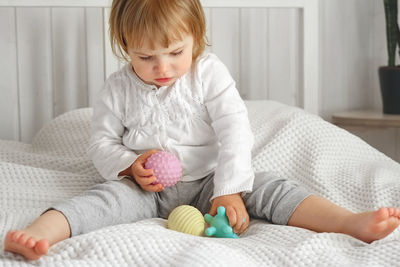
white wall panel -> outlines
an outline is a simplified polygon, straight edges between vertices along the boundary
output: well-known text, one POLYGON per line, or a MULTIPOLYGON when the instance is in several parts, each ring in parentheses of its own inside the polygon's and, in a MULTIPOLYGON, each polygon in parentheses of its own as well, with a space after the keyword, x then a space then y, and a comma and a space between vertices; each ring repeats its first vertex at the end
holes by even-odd
POLYGON ((345 31, 346 59, 352 58, 351 60, 346 62, 347 70, 347 75, 346 80, 348 82, 345 88, 347 89, 347 108, 351 108, 355 109, 368 107, 371 103, 370 101, 373 88, 372 81, 369 71, 371 67, 371 51, 372 46, 371 37, 373 33, 371 30, 373 21, 371 16, 372 10, 372 2, 363 0, 354 0, 347 4, 348 12, 346 12, 345 21, 346 33, 345 31))
POLYGON ((18 49, 18 68, 20 108, 20 126, 21 140, 25 142, 29 142, 34 134, 47 122, 53 118, 53 93, 52 64, 51 29, 51 10, 48 8, 18 8, 16 14, 18 49))
POLYGON ((211 47, 212 52, 216 53, 220 59, 224 62, 234 78, 237 84, 240 85, 240 27, 239 29, 240 21, 240 10, 237 8, 215 8, 211 10, 211 47))
POLYGON ((335 0, 325 0, 321 10, 321 23, 322 27, 321 36, 322 52, 323 50, 321 80, 322 78, 322 97, 321 114, 325 119, 330 120, 332 113, 339 111, 353 109, 371 107, 372 93, 375 89, 372 80, 376 73, 371 73, 372 64, 371 59, 375 52, 372 46, 371 36, 375 34, 373 30, 374 18, 372 17, 373 9, 372 4, 376 2, 382 3, 382 1, 370 0, 357 0, 347 1, 340 4, 335 0))
POLYGON ((211 15, 212 9, 210 8, 204 8, 204 11, 206 19, 206 34, 207 40, 209 45, 206 46, 206 51, 212 52, 211 46, 209 46, 212 42, 212 30, 211 26, 212 24, 211 19, 211 15))
POLYGON ((269 56, 268 61, 268 67, 267 72, 269 75, 268 90, 269 88, 269 99, 275 100, 281 102, 291 105, 296 105, 296 95, 301 85, 298 78, 299 62, 299 56, 300 52, 299 47, 299 35, 298 37, 299 25, 298 14, 297 10, 289 9, 275 9, 269 11, 268 22, 268 30, 269 34, 268 47, 268 52, 269 56))
POLYGON ((241 51, 240 78, 241 84, 240 89, 244 98, 249 99, 269 99, 269 85, 270 73, 268 72, 269 62, 269 38, 270 33, 268 25, 269 19, 269 10, 265 8, 246 8, 241 10, 241 51))
POLYGON ((216 53, 227 66, 237 83, 238 90, 245 99, 273 99, 291 105, 296 105, 301 83, 299 79, 300 43, 299 32, 300 22, 298 9, 286 9, 246 8, 239 9, 235 8, 216 8, 211 11, 210 15, 212 52, 216 53))
POLYGON ((82 107, 86 107, 88 103, 87 76, 87 66, 86 25, 85 10, 82 8, 53 8, 51 25, 52 35, 53 64, 54 94, 54 116, 57 116, 67 111, 82 107))
MULTIPOLYGON (((95 97, 102 88, 105 78, 104 67, 104 57, 98 55, 102 55, 104 50, 103 33, 103 24, 98 22, 103 21, 103 12, 101 8, 86 8, 86 43, 87 65, 87 75, 88 97, 88 105, 93 107, 96 97, 95 97)), ((85 90, 82 87, 81 90, 85 90)))
POLYGON ((345 38, 344 29, 346 29, 346 25, 344 19, 344 13, 343 6, 338 4, 333 0, 327 0, 321 9, 321 17, 322 21, 321 26, 321 50, 323 51, 321 76, 322 82, 321 81, 322 86, 321 90, 322 94, 322 108, 321 112, 324 117, 329 120, 332 113, 336 111, 345 110, 347 107, 347 93, 345 89, 347 68, 345 63, 349 61, 345 54, 345 46, 344 48, 345 38))
POLYGON ((15 140, 19 140, 19 104, 18 81, 18 75, 16 61, 17 63, 17 41, 16 37, 15 12, 15 8, 0 8, 0 31, 1 35, 0 50, 0 120, 0 138, 15 140))

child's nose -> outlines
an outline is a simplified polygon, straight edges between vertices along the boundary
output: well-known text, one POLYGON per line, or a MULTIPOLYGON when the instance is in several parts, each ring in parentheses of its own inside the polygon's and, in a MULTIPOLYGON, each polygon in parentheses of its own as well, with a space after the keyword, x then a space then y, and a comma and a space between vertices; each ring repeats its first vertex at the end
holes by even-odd
POLYGON ((168 67, 169 64, 167 60, 163 59, 160 59, 157 64, 156 67, 157 70, 161 73, 165 73, 167 71, 168 67))

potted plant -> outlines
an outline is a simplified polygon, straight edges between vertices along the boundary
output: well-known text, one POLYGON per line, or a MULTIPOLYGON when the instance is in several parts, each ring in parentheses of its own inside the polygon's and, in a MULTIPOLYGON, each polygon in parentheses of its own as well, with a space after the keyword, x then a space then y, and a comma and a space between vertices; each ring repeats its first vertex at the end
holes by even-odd
POLYGON ((388 65, 379 68, 379 76, 381 91, 383 106, 383 113, 390 114, 400 114, 400 65, 396 65, 396 50, 398 50, 400 56, 400 32, 398 22, 398 4, 397 0, 383 0, 384 4, 386 27, 388 61, 388 65))

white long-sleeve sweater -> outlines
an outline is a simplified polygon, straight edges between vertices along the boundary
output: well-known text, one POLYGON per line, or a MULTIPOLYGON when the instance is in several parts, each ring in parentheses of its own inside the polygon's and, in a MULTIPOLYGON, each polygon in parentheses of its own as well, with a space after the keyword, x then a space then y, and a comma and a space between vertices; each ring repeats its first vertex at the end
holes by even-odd
POLYGON ((253 137, 250 127, 246 108, 236 88, 235 83, 224 64, 213 54, 203 54, 193 65, 190 71, 177 80, 173 85, 158 88, 144 83, 133 71, 130 64, 113 74, 106 80, 105 85, 94 108, 91 136, 88 153, 100 174, 107 180, 119 180, 118 174, 130 166, 139 155, 150 149, 158 149, 172 152, 180 159, 183 172, 182 181, 190 181, 202 178, 215 171, 213 197, 241 192, 251 192, 254 176, 251 164, 251 151, 253 144, 253 137))

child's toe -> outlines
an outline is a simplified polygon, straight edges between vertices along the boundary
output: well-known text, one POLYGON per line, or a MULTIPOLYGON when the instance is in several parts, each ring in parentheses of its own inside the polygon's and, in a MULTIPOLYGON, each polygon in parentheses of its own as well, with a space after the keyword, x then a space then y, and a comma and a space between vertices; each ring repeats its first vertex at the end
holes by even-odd
POLYGON ((400 217, 400 209, 396 208, 394 208, 394 212, 393 216, 398 217, 400 217))
POLYGON ((22 234, 22 232, 16 231, 11 234, 12 240, 14 242, 18 242, 19 239, 22 234))
POLYGON ((14 231, 9 231, 6 235, 6 236, 5 240, 10 241, 14 240, 13 239, 14 231))
POLYGON ((391 207, 387 209, 389 209, 389 216, 394 216, 395 214, 395 208, 391 207))
POLYGON ((48 241, 44 239, 42 239, 38 241, 35 246, 34 249, 37 254, 42 255, 47 253, 49 246, 48 241))
POLYGON ((21 245, 25 246, 26 242, 29 238, 30 237, 26 234, 24 233, 19 236, 21 237, 19 237, 17 242, 21 245))
POLYGON ((381 221, 387 219, 389 216, 389 212, 390 212, 389 208, 380 208, 376 213, 378 221, 381 221))
POLYGON ((25 246, 28 248, 33 248, 35 246, 36 242, 34 238, 31 237, 26 241, 25 246))

